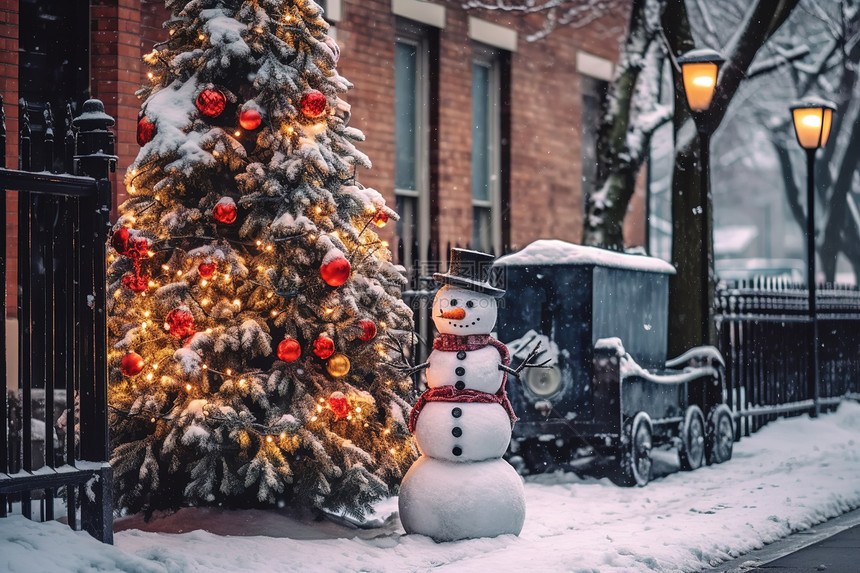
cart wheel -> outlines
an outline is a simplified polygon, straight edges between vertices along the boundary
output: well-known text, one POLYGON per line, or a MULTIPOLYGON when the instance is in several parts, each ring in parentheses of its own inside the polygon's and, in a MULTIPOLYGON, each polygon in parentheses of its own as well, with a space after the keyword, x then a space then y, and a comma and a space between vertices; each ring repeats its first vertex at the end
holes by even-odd
POLYGON ((651 455, 652 443, 652 426, 650 418, 646 412, 638 412, 632 421, 625 424, 622 443, 618 448, 618 460, 619 464, 611 476, 613 482, 623 487, 644 486, 649 482, 652 463, 651 455))
POLYGON ((697 469, 702 466, 705 456, 705 427, 704 416, 701 409, 695 405, 691 405, 687 409, 680 434, 681 440, 681 445, 679 449, 679 454, 681 465, 681 469, 685 471, 691 471, 697 469))
POLYGON ((713 464, 722 463, 731 459, 734 439, 734 435, 733 418, 731 412, 725 404, 721 404, 710 413, 708 420, 705 444, 705 451, 707 458, 707 464, 713 464))

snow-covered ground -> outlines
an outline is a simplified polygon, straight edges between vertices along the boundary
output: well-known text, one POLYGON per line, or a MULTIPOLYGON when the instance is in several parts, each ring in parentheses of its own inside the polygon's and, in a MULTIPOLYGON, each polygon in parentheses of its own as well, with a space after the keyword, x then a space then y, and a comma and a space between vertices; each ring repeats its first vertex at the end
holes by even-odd
POLYGON ((843 403, 837 412, 812 421, 805 417, 774 422, 749 439, 736 443, 734 458, 726 464, 702 468, 694 472, 664 472, 677 462, 677 455, 663 451, 657 461, 664 474, 644 488, 622 489, 602 480, 559 474, 531 477, 526 480, 527 515, 522 535, 438 544, 423 536, 405 536, 396 515, 396 499, 380 504, 376 528, 356 529, 326 521, 303 519, 282 511, 224 512, 212 509, 187 509, 147 524, 135 516, 118 521, 115 547, 105 546, 58 523, 36 524, 17 516, 0 520, 0 570, 15 573, 107 571, 154 572, 409 571, 507 571, 511 570, 628 572, 633 571, 699 571, 860 506, 860 403, 843 403))

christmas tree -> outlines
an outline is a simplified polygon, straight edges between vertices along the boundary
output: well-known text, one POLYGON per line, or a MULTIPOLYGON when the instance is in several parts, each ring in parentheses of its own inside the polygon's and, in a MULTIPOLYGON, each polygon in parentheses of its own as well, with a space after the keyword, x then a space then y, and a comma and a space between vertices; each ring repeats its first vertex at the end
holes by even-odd
POLYGON ((138 93, 143 101, 138 130, 140 152, 124 180, 129 194, 113 231, 109 261, 109 302, 111 436, 118 506, 130 511, 172 508, 187 504, 218 504, 235 507, 281 504, 362 514, 371 502, 390 492, 417 455, 407 427, 412 382, 396 368, 411 322, 411 312, 399 297, 405 281, 375 230, 397 216, 378 193, 355 182, 355 166, 370 167, 370 161, 352 144, 364 136, 348 125, 350 105, 338 97, 353 86, 336 71, 340 48, 328 35, 321 8, 310 0, 167 0, 172 16, 165 24, 170 38, 146 56, 151 83, 138 93))

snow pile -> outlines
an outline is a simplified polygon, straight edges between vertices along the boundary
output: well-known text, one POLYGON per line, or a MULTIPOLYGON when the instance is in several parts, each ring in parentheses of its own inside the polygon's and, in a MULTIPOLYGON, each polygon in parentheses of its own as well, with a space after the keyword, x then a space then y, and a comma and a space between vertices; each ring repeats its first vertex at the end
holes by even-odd
POLYGON ((846 401, 837 412, 812 420, 805 417, 777 421, 736 445, 732 461, 687 473, 671 471, 679 464, 674 452, 659 452, 654 465, 660 475, 645 488, 622 489, 605 480, 581 479, 567 473, 537 476, 526 479, 526 521, 521 535, 438 544, 423 536, 405 535, 395 512, 397 500, 388 500, 378 508, 370 529, 354 529, 328 521, 315 521, 282 511, 187 509, 145 525, 138 516, 119 521, 115 547, 104 546, 57 523, 34 524, 17 517, 0 519, 0 569, 13 573, 36 573, 61 571, 192 572, 383 571, 505 571, 523 569, 544 571, 659 572, 700 571, 860 506, 860 404, 846 401))
POLYGON ((619 268, 634 270, 675 274, 675 268, 667 262, 657 258, 643 255, 635 255, 575 244, 553 239, 554 240, 537 240, 519 251, 499 258, 494 264, 499 265, 598 265, 606 267, 619 268))

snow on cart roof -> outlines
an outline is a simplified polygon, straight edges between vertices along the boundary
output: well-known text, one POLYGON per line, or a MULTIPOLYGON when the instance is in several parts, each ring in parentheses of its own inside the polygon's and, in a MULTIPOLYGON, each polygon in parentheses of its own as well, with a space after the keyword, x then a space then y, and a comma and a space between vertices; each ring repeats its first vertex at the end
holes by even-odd
POLYGON ((642 271, 672 274, 676 272, 672 265, 658 258, 642 255, 629 254, 592 247, 574 244, 559 240, 537 240, 519 251, 499 258, 494 264, 501 265, 593 265, 642 271))

